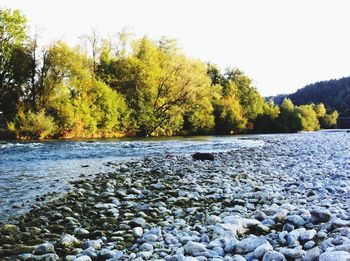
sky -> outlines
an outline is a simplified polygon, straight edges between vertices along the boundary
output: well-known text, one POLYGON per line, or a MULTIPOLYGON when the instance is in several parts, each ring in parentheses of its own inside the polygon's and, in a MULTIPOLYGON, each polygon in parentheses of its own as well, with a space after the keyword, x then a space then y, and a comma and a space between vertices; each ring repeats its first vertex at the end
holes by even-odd
POLYGON ((309 83, 350 76, 350 14, 350 1, 346 0, 154 0, 101 0, 97 1, 87 0, 1 0, 0 7, 5 8, 20 9, 27 17, 32 28, 36 27, 41 28, 42 42, 62 39, 72 45, 78 44, 80 35, 89 34, 94 27, 102 34, 115 34, 125 28, 140 36, 146 35, 154 39, 164 36, 177 39, 186 54, 190 57, 217 64, 220 68, 235 67, 240 68, 251 78, 259 91, 265 96, 293 92, 309 83))

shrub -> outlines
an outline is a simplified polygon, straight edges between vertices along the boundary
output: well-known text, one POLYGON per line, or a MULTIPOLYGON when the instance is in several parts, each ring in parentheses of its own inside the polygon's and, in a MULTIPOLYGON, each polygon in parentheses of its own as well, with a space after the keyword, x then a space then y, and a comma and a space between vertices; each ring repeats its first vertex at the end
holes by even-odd
POLYGON ((16 122, 11 122, 8 124, 8 128, 10 131, 16 129, 20 137, 40 139, 49 138, 56 134, 57 127, 54 121, 53 117, 46 115, 45 109, 40 111, 36 113, 29 111, 26 113, 22 111, 18 113, 16 118, 16 122))

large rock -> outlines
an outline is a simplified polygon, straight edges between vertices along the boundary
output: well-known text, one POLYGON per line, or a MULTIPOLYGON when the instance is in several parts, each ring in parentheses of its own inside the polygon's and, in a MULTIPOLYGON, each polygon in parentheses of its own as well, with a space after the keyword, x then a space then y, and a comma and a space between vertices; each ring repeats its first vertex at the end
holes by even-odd
POLYGON ((299 248, 289 249, 291 248, 282 248, 278 251, 287 258, 293 260, 301 258, 305 255, 305 251, 304 251, 299 248))
POLYGON ((258 259, 259 259, 264 256, 265 253, 269 251, 272 251, 273 249, 273 248, 270 243, 266 243, 266 244, 261 245, 254 250, 254 256, 258 259))
POLYGON ((61 238, 58 244, 58 245, 64 247, 62 248, 71 249, 80 246, 81 242, 73 236, 68 234, 64 234, 61 238))
POLYGON ((20 255, 20 259, 24 261, 58 261, 60 260, 58 255, 56 254, 54 254, 50 253, 52 254, 36 255, 30 254, 26 254, 20 255))
POLYGON ((50 243, 45 243, 38 245, 34 251, 34 254, 37 255, 41 255, 51 253, 55 253, 55 250, 54 245, 53 245, 50 243))
POLYGON ((188 255, 195 255, 201 252, 204 252, 208 250, 204 244, 190 241, 184 247, 185 253, 188 255))
POLYGON ((100 250, 102 248, 103 242, 101 239, 96 239, 98 240, 88 240, 84 241, 83 245, 82 243, 82 248, 85 249, 87 249, 91 247, 97 250, 100 250))
POLYGON ((294 225, 299 227, 305 225, 305 223, 306 223, 304 219, 298 215, 291 215, 286 217, 286 221, 293 224, 294 225))
POLYGON ((134 218, 134 219, 130 221, 129 225, 132 227, 140 227, 145 228, 146 224, 146 223, 145 219, 141 218, 134 218))
POLYGON ((286 259, 283 254, 280 253, 276 251, 268 251, 268 253, 267 251, 263 257, 262 261, 286 261, 286 259))
POLYGON ((215 157, 214 156, 213 154, 209 153, 196 153, 192 155, 192 158, 195 160, 202 160, 200 161, 208 160, 213 161, 215 157))
POLYGON ((17 226, 10 224, 5 224, 1 226, 0 230, 1 234, 6 235, 14 236, 15 235, 19 232, 19 228, 17 226))
POLYGON ((321 254, 319 258, 319 261, 350 261, 350 253, 343 251, 336 251, 332 252, 326 252, 321 254))
POLYGON ((330 211, 327 210, 319 207, 312 209, 310 212, 314 223, 318 224, 319 223, 323 223, 327 222, 331 219, 331 215, 330 211))
POLYGON ((236 253, 241 254, 246 254, 252 252, 257 248, 262 245, 266 244, 269 242, 263 237, 248 237, 250 238, 242 239, 244 240, 238 242, 235 247, 236 253))
POLYGON ((315 247, 313 248, 306 252, 306 253, 304 257, 304 261, 311 261, 318 260, 316 259, 320 256, 321 250, 318 248, 320 247, 315 247))

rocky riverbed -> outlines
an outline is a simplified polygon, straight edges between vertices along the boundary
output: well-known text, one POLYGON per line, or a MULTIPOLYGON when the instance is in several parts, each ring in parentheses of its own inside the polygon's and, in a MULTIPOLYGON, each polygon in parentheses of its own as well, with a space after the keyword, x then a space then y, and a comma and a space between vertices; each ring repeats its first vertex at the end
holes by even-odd
POLYGON ((13 224, 2 224, 0 228, 0 259, 41 260, 189 260, 306 260, 335 261, 350 260, 350 148, 350 138, 344 131, 344 139, 335 139, 331 134, 320 141, 318 136, 296 136, 286 139, 266 137, 264 147, 244 148, 229 152, 215 153, 215 161, 194 161, 190 155, 164 155, 121 164, 112 164, 114 171, 102 174, 93 179, 83 177, 73 182, 75 188, 58 199, 33 207, 30 212, 17 218, 13 224))

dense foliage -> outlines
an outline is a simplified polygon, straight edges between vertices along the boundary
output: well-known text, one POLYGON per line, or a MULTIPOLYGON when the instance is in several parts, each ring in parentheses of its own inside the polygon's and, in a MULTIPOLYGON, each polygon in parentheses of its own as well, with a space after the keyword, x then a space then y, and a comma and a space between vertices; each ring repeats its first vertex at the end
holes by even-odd
POLYGON ((28 37, 25 17, 18 11, 0 10, 0 110, 2 114, 2 124, 20 138, 79 137, 107 137, 127 135, 149 136, 201 134, 233 134, 245 132, 295 132, 301 130, 316 130, 322 127, 332 127, 336 124, 337 112, 327 113, 323 104, 294 106, 291 100, 285 99, 280 106, 276 106, 272 101, 266 102, 254 86, 251 79, 238 69, 228 69, 223 72, 215 65, 189 58, 181 51, 175 41, 163 38, 156 42, 146 37, 132 40, 126 32, 119 33, 117 45, 107 39, 103 39, 94 31, 92 35, 83 37, 90 48, 83 45, 73 48, 61 41, 57 41, 41 49, 38 45, 37 36, 28 37))
POLYGON ((308 85, 294 93, 289 95, 280 95, 273 97, 276 104, 280 104, 284 98, 288 98, 292 100, 295 104, 299 105, 313 103, 322 103, 328 108, 332 110, 337 110, 341 116, 350 116, 350 77, 347 77, 336 80, 323 81, 315 83, 308 85))

